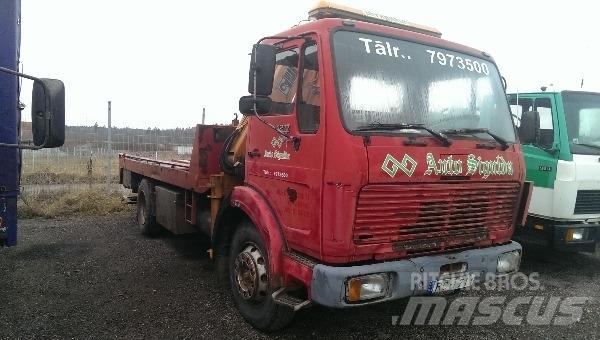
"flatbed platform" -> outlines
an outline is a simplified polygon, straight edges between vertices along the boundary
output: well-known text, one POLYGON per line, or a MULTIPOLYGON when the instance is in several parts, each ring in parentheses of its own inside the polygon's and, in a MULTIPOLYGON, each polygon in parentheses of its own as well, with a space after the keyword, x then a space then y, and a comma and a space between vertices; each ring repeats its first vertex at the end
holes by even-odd
POLYGON ((183 189, 201 193, 210 191, 210 175, 220 174, 219 158, 223 144, 228 136, 232 133, 234 127, 226 125, 197 125, 195 134, 194 143, 190 160, 160 160, 121 153, 119 157, 120 180, 123 185, 135 191, 137 190, 133 184, 132 177, 138 176, 151 178, 160 182, 183 189))

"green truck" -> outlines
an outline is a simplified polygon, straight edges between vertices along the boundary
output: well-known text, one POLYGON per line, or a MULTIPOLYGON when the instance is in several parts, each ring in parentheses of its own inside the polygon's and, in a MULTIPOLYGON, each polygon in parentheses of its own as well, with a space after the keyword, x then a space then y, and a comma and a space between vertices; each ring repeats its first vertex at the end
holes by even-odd
POLYGON ((515 93, 509 94, 508 98, 521 142, 526 162, 526 179, 534 183, 533 195, 530 204, 526 225, 516 231, 515 238, 525 243, 543 245, 560 251, 587 252, 594 252, 600 237, 600 93, 577 91, 546 91, 544 87, 541 92, 515 93))

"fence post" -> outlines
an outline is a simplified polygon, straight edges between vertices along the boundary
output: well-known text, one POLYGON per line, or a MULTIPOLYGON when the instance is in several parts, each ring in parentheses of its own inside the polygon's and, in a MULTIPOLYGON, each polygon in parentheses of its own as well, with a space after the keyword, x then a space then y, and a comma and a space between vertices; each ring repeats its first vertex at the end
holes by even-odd
POLYGON ((107 165, 106 180, 107 186, 110 186, 111 180, 111 162, 112 164, 111 149, 112 148, 111 141, 111 101, 108 101, 108 120, 107 153, 107 165))

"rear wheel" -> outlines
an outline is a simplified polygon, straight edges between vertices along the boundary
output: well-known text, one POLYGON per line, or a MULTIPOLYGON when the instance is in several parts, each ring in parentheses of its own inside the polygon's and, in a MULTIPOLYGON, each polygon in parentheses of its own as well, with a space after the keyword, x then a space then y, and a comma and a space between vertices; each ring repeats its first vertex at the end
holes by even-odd
POLYGON ((156 222, 155 218, 152 214, 151 206, 153 186, 147 179, 143 179, 140 183, 138 188, 137 209, 136 217, 141 233, 147 236, 152 237, 159 235, 162 229, 156 222))
POLYGON ((269 284, 269 260, 264 244, 258 232, 251 222, 243 222, 236 230, 232 240, 229 259, 229 273, 233 299, 242 316, 254 327, 263 331, 273 331, 283 328, 292 321, 294 314, 293 310, 287 307, 276 304, 271 296, 272 290, 269 284))

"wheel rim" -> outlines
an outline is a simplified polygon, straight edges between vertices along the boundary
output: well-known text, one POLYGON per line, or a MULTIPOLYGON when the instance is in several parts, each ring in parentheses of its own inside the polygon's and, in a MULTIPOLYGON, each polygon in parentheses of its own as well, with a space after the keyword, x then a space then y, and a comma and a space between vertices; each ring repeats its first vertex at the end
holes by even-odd
POLYGON ((260 302, 266 297, 268 282, 266 262, 259 248, 253 244, 247 244, 243 250, 237 256, 234 263, 234 268, 235 283, 240 296, 245 300, 249 301, 260 302))

